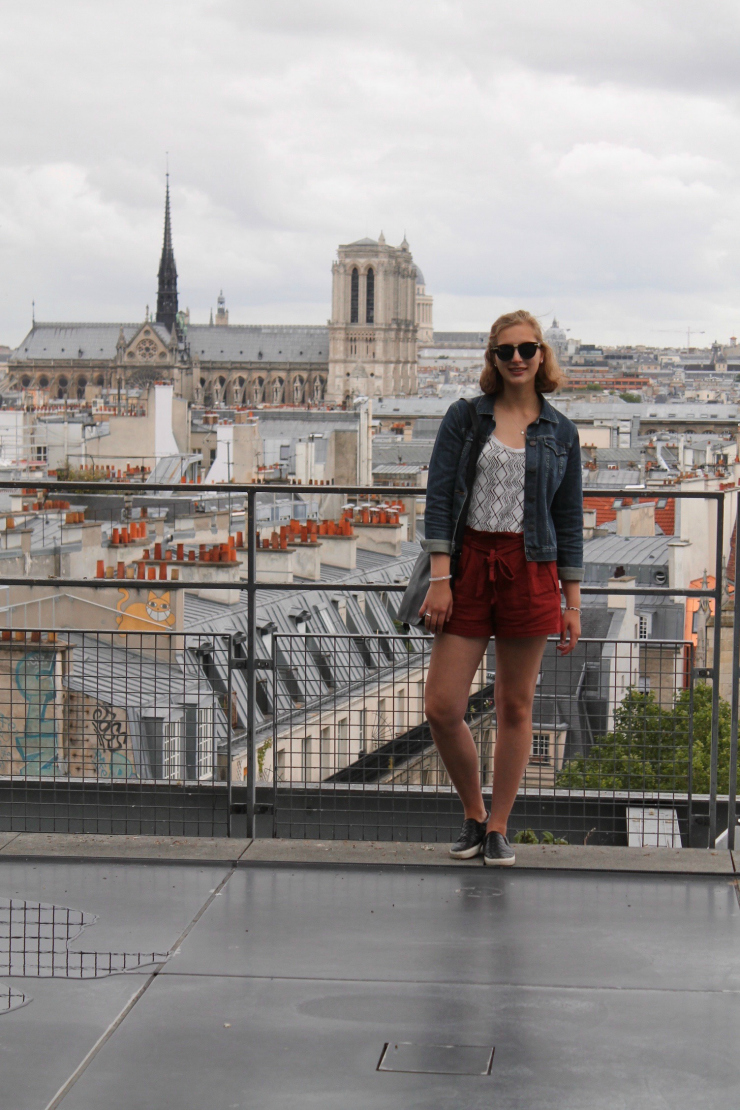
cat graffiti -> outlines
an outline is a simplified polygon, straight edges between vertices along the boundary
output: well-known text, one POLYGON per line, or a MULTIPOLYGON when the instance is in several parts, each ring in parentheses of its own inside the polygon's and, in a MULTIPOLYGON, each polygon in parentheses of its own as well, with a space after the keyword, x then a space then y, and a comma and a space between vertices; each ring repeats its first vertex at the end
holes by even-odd
POLYGON ((164 630, 175 623, 175 616, 171 608, 169 590, 159 595, 150 589, 146 602, 137 601, 129 602, 130 593, 127 589, 119 588, 119 593, 123 594, 116 607, 121 616, 116 617, 119 631, 153 631, 157 628, 164 630))

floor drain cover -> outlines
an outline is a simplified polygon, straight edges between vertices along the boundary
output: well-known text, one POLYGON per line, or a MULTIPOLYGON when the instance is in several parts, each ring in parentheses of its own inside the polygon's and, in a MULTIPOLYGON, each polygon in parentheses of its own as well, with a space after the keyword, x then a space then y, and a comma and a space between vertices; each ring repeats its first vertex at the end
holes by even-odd
POLYGON ((494 1052, 494 1046, 416 1044, 407 1042, 385 1043, 379 1062, 377 1070, 383 1071, 416 1073, 490 1075, 494 1052))

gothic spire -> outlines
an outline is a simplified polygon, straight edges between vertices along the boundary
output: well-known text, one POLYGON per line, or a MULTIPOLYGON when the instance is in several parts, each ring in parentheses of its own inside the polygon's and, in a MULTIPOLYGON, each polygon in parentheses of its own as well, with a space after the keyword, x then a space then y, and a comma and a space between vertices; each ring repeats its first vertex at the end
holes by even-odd
POLYGON ((156 322, 164 324, 171 332, 174 328, 178 307, 177 282, 177 274, 172 242, 170 211, 169 180, 169 174, 166 174, 166 183, 165 212, 163 245, 158 274, 158 290, 157 299, 156 322))

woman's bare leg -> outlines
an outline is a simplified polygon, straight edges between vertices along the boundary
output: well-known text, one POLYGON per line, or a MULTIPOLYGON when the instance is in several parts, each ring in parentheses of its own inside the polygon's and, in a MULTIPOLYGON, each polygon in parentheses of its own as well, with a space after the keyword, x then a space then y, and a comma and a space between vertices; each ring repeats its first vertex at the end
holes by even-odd
POLYGON ((425 711, 438 752, 464 807, 465 817, 483 821, 487 815, 482 798, 478 753, 470 731, 464 720, 472 681, 488 644, 488 638, 474 639, 438 632, 434 640, 425 690, 425 711))
POLYGON ((494 689, 497 729, 494 758, 491 814, 488 823, 488 830, 506 834, 508 819, 531 752, 532 736, 532 708, 538 675, 547 636, 513 639, 496 637, 496 672, 494 689))

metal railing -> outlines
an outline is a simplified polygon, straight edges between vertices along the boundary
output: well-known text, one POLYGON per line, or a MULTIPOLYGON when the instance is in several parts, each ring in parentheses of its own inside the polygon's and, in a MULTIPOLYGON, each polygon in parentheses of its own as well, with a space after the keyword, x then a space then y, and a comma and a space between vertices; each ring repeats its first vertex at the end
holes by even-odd
MULTIPOLYGON (((431 645, 429 637, 277 635, 273 640, 271 773, 263 766, 262 781, 272 780, 276 835, 328 839, 450 841, 458 830, 463 812, 434 744, 423 706, 431 645)), ((547 645, 534 700, 532 749, 509 827, 523 836, 529 830, 544 839, 610 844, 654 838, 675 846, 699 842, 693 793, 694 736, 693 732, 694 680, 692 642, 582 639, 572 655, 560 657, 554 637, 547 645)), ((484 800, 490 803, 498 728, 495 704, 495 648, 492 644, 474 680, 466 717, 477 747, 484 800)))
MULTIPOLYGON (((257 579, 258 499, 340 495, 345 498, 420 498, 424 489, 390 487, 269 485, 256 484, 197 487, 171 483, 106 482, 105 487, 87 482, 33 481, 34 489, 77 494, 80 499, 105 492, 130 502, 132 497, 161 495, 218 498, 218 504, 244 511, 246 578, 236 585, 246 594, 246 627, 239 652, 229 634, 204 634, 215 653, 209 666, 197 663, 204 678, 203 690, 218 701, 219 684, 227 686, 224 738, 214 739, 214 774, 205 794, 220 800, 207 818, 185 818, 183 805, 171 803, 194 788, 190 779, 126 778, 120 804, 106 782, 104 802, 100 797, 100 777, 87 784, 94 791, 79 794, 80 820, 91 826, 84 807, 99 806, 91 821, 101 831, 163 832, 189 828, 199 834, 220 835, 232 831, 232 815, 246 818, 238 827, 248 835, 267 831, 263 818, 273 811, 269 829, 279 835, 351 835, 400 835, 427 836, 441 813, 457 817, 456 801, 436 761, 425 721, 407 716, 405 730, 386 737, 372 752, 359 746, 359 732, 353 737, 352 713, 360 712, 351 689, 354 663, 379 653, 370 691, 366 675, 360 695, 368 700, 363 712, 371 714, 387 669, 379 666, 382 653, 392 671, 400 658, 406 668, 406 713, 419 716, 425 669, 431 642, 423 631, 404 632, 396 623, 381 633, 371 628, 343 637, 349 646, 346 664, 352 708, 347 720, 348 736, 336 730, 323 737, 325 754, 322 765, 322 712, 335 714, 341 702, 340 685, 328 686, 316 713, 319 732, 310 734, 317 746, 306 752, 302 734, 294 728, 299 710, 306 715, 306 705, 286 705, 287 720, 274 713, 269 722, 272 756, 265 747, 267 736, 258 705, 267 679, 274 684, 273 699, 277 699, 285 668, 276 654, 271 660, 258 650, 257 615, 260 593, 309 595, 314 591, 363 596, 384 595, 389 611, 395 611, 390 599, 404 590, 403 582, 341 581, 268 582, 257 579), (384 806, 392 799, 392 816, 379 822, 346 814, 331 824, 327 822, 328 800, 360 796, 384 806), (246 777, 232 784, 232 733, 236 729, 246 777), (234 719, 232 685, 236 681, 242 692, 240 715, 234 719), (412 821, 412 813, 422 814, 422 802, 432 808, 412 821), (405 767, 398 771, 399 744, 405 767), (380 765, 387 756, 394 761, 391 767, 380 765), (138 804, 143 807, 138 817, 132 814, 138 804), (410 678, 412 660, 418 677, 410 678), (265 774, 266 765, 271 768, 272 782, 265 774), (136 802, 127 801, 136 790, 136 802), (346 766, 339 764, 354 754, 346 766)), ((738 704, 740 664, 740 607, 737 590, 732 601, 734 618, 729 739, 728 795, 718 795, 721 720, 720 683, 722 660, 722 608, 724 588, 725 505, 728 495, 735 503, 738 491, 602 490, 588 488, 588 496, 699 499, 716 504, 714 587, 686 588, 653 585, 623 587, 583 586, 583 594, 606 596, 617 593, 652 598, 706 598, 715 604, 712 666, 696 671, 692 644, 681 641, 646 642, 660 657, 658 689, 646 689, 644 667, 645 642, 584 642, 583 677, 580 692, 569 685, 565 701, 585 717, 578 735, 592 731, 581 755, 558 738, 558 721, 534 723, 537 742, 513 817, 523 829, 535 822, 542 831, 595 841, 604 833, 598 822, 589 824, 609 802, 612 825, 626 835, 627 808, 632 800, 646 808, 669 809, 673 833, 677 823, 682 843, 699 843, 703 834, 712 846, 718 833, 718 813, 728 821, 728 846, 735 846, 738 704), (631 652, 626 669, 637 681, 626 686, 624 697, 642 698, 666 715, 658 720, 657 772, 650 763, 651 782, 647 782, 647 753, 655 757, 655 744, 640 736, 639 705, 634 702, 632 724, 621 725, 628 770, 622 786, 608 787, 606 769, 609 759, 616 759, 618 714, 621 704, 609 694, 609 710, 598 728, 582 705, 589 700, 587 684, 598 671, 602 685, 605 653, 631 652), (692 775, 695 678, 709 681, 709 735, 702 747, 702 767, 706 772, 706 789, 693 790, 692 775), (591 764, 578 768, 591 752, 591 764), (682 685, 676 685, 680 668, 682 685), (666 689, 672 690, 670 705, 666 689)), ((0 777, 12 823, 40 820, 43 793, 49 785, 40 776, 19 775, 0 777)), ((302 635, 275 637, 274 649, 295 662, 303 658, 306 676, 317 669, 316 650, 328 660, 338 653, 343 634, 313 632, 302 635)), ((481 766, 486 782, 495 746, 495 710, 490 681, 474 693, 470 708, 480 739, 481 766)), ((117 579, 16 576, 0 580, 6 587, 44 587, 47 591, 89 588, 103 591, 121 588, 117 579)), ((200 581, 196 575, 188 581, 167 581, 167 590, 175 592, 203 587, 215 592, 235 589, 234 581, 200 581)), ((66 773, 51 776, 52 784, 69 793, 76 786, 66 773)), ((563 685, 565 671, 555 669, 546 682, 563 685)), ((4 490, 24 490, 28 482, 6 482, 4 490)), ((172 633, 172 641, 183 642, 196 633, 172 633)), ((289 667, 299 687, 300 668, 289 667)), ((556 699, 561 697, 555 684, 549 694, 556 699)), ((608 687, 619 667, 606 680, 608 687)), ((93 636, 83 630, 75 635, 93 636)))

